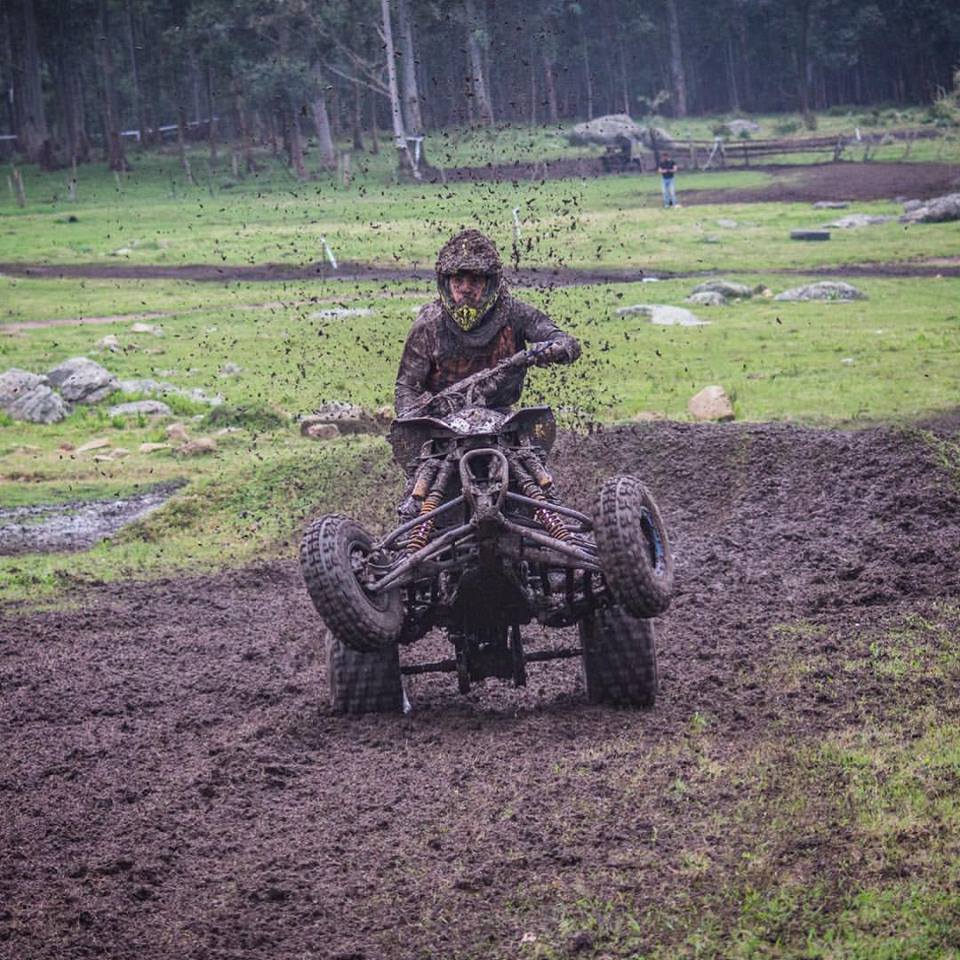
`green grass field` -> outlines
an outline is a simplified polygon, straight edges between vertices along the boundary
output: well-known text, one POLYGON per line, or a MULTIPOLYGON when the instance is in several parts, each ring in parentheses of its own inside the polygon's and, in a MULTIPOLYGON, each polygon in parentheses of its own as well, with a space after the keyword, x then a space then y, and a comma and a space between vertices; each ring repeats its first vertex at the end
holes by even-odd
MULTIPOLYGON (((721 204, 661 210, 656 176, 621 176, 587 180, 397 185, 390 176, 391 151, 356 161, 348 189, 329 175, 299 184, 279 161, 264 155, 258 175, 233 183, 227 165, 211 171, 202 152, 192 155, 198 186, 187 185, 173 153, 132 153, 133 172, 115 177, 98 164, 80 169, 77 201, 66 200, 65 173, 24 170, 28 204, 21 210, 9 195, 0 199, 0 261, 140 265, 307 263, 322 259, 322 237, 341 259, 430 269, 439 244, 462 225, 478 225, 510 252, 514 208, 521 222, 520 264, 528 267, 639 268, 652 275, 691 274, 685 279, 520 291, 583 341, 585 357, 574 369, 533 372, 529 396, 552 402, 564 422, 625 421, 639 415, 686 419, 688 397, 709 383, 725 385, 741 420, 789 420, 812 424, 907 422, 954 406, 960 383, 958 279, 869 277, 856 282, 870 299, 851 303, 777 303, 768 296, 698 312, 709 324, 694 328, 658 327, 617 309, 644 302, 683 305, 699 274, 714 272, 777 292, 805 281, 802 271, 818 267, 960 256, 960 224, 902 226, 898 222, 834 233, 829 244, 799 244, 789 239, 790 229, 818 226, 831 217, 804 204, 721 204)), ((390 403, 398 356, 416 308, 434 295, 429 281, 343 282, 329 278, 286 282, 192 282, 185 280, 2 277, 0 283, 0 365, 44 372, 71 355, 95 356, 121 378, 152 378, 222 394, 241 432, 219 437, 219 451, 210 459, 180 460, 170 451, 140 455, 139 444, 164 440, 164 422, 111 420, 102 406, 78 409, 61 425, 42 427, 0 419, 0 506, 107 496, 179 477, 190 481, 149 524, 83 555, 0 559, 7 595, 22 596, 64 575, 105 578, 223 562, 284 550, 310 508, 338 501, 337 461, 355 487, 369 461, 386 477, 392 472, 383 441, 337 441, 322 449, 299 437, 294 420, 326 400, 346 400, 374 408, 390 403), (58 449, 102 436, 132 453, 110 464, 58 449), (304 494, 274 501, 297 463, 302 465, 304 494), (162 328, 163 337, 131 333, 131 324, 143 319, 162 328), (119 352, 98 352, 97 343, 109 333, 119 338, 119 352), (186 508, 200 496, 208 500, 204 511, 186 508), (237 376, 220 375, 227 363, 241 367, 237 376), (260 517, 254 525, 239 522, 243 512, 260 517)), ((433 160, 449 165, 597 154, 599 148, 571 148, 555 129, 450 132, 430 147, 433 160)), ((736 169, 683 175, 681 190, 754 188, 770 180, 767 174, 736 169)), ((920 122, 920 115, 886 113, 821 117, 817 132, 842 132, 852 121, 872 129, 920 122)), ((202 420, 209 408, 178 398, 173 409, 194 435, 213 434, 228 420, 202 420)), ((677 124, 676 136, 708 137, 716 119, 677 124)), ((896 204, 856 203, 857 211, 894 214, 896 204)), ((793 121, 759 117, 765 132, 793 121)), ((951 150, 950 142, 917 141, 920 146, 951 150)))

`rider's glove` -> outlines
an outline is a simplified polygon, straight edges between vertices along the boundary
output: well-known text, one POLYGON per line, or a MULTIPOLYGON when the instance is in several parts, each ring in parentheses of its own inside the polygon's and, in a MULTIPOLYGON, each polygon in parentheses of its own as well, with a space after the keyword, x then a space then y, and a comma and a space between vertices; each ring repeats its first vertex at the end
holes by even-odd
POLYGON ((558 342, 548 342, 534 348, 534 363, 538 366, 545 366, 554 363, 561 363, 569 361, 569 354, 565 344, 558 342))

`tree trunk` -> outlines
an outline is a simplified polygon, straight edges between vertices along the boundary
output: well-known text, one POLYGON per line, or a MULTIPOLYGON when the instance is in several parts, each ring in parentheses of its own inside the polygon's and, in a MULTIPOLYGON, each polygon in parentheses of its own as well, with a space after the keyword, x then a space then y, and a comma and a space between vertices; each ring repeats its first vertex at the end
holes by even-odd
POLYGON ((237 126, 241 147, 242 161, 243 159, 242 170, 243 175, 256 169, 252 153, 252 141, 249 121, 243 99, 240 93, 240 84, 235 78, 232 85, 237 126))
POLYGON ((537 120, 537 100, 538 96, 537 83, 537 70, 535 53, 531 53, 529 64, 530 68, 530 115, 529 120, 531 127, 536 126, 537 120))
POLYGON ((546 90, 549 119, 551 123, 557 123, 559 119, 558 106, 553 62, 545 52, 542 58, 544 68, 545 86, 546 90))
POLYGON ((362 128, 361 95, 361 88, 359 83, 353 83, 353 90, 352 133, 353 149, 357 151, 362 151, 364 147, 362 128))
POLYGON ((145 146, 147 137, 140 77, 140 72, 137 58, 133 16, 130 0, 126 0, 125 9, 125 23, 128 52, 130 63, 131 92, 133 103, 133 110, 138 123, 140 144, 145 146))
POLYGON ((297 111, 288 107, 285 111, 285 127, 289 160, 296 176, 299 180, 304 181, 308 179, 304 161, 302 142, 297 111))
POLYGON ((370 131, 371 133, 371 146, 370 153, 378 156, 380 148, 377 94, 371 90, 368 95, 369 101, 370 131))
POLYGON ((582 54, 584 73, 584 89, 586 94, 587 116, 588 121, 593 119, 594 114, 593 91, 593 82, 590 65, 588 44, 585 32, 581 20, 580 29, 582 54))
POLYGON ((397 0, 397 8, 400 28, 401 76, 407 133, 414 135, 422 135, 424 130, 417 79, 413 24, 409 6, 409 0, 397 0))
POLYGON ((321 164, 326 169, 334 169, 337 163, 335 147, 333 141, 321 64, 317 61, 313 66, 313 70, 317 91, 312 101, 312 111, 317 138, 321 164))
POLYGON ((398 152, 398 159, 402 167, 406 166, 417 180, 421 178, 409 149, 403 124, 403 119, 397 79, 397 74, 390 13, 390 0, 381 0, 382 26, 387 60, 388 86, 395 146, 398 152))
POLYGON ((475 7, 474 0, 464 0, 464 7, 466 14, 467 46, 473 95, 480 122, 487 125, 494 125, 494 119, 492 107, 489 98, 485 80, 481 50, 478 38, 478 32, 480 28, 475 7))
POLYGON ((104 119, 104 135, 108 166, 112 171, 123 172, 129 169, 119 131, 116 104, 116 93, 114 67, 110 38, 107 27, 106 0, 98 0, 97 35, 96 45, 101 76, 104 119))
POLYGON ((14 108, 19 148, 29 162, 48 167, 53 165, 52 149, 43 96, 41 76, 41 62, 33 0, 20 0, 19 5, 20 18, 12 17, 10 21, 13 59, 13 88, 14 108))
POLYGON ((687 88, 683 62, 679 16, 677 6, 678 0, 666 0, 666 5, 668 20, 670 55, 670 68, 674 98, 674 115, 679 118, 687 117, 687 88))
POLYGON ((187 124, 186 109, 182 104, 178 104, 177 140, 180 163, 186 178, 189 183, 196 186, 196 181, 193 175, 189 159, 186 152, 185 135, 187 124))
POLYGON ((207 96, 209 112, 208 142, 209 146, 209 161, 211 170, 215 170, 218 164, 218 134, 214 108, 213 71, 212 65, 208 64, 206 74, 207 96))
POLYGON ((730 110, 736 113, 740 113, 740 102, 736 71, 736 62, 734 54, 732 38, 728 38, 726 45, 726 54, 728 78, 728 86, 730 110))
POLYGON ((809 127, 811 118, 809 88, 809 40, 810 0, 801 0, 796 9, 799 17, 797 51, 798 95, 800 111, 809 127))

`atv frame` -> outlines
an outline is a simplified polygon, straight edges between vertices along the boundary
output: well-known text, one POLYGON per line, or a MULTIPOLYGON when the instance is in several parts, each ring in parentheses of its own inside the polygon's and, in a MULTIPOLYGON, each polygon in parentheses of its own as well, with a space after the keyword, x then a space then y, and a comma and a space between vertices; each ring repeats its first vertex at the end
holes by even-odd
POLYGON ((430 672, 456 672, 460 693, 467 693, 473 684, 493 676, 523 687, 530 662, 581 656, 591 701, 650 707, 655 700, 657 677, 652 618, 666 610, 672 592, 673 562, 660 513, 647 488, 634 477, 618 477, 603 483, 592 517, 559 502, 546 462, 556 436, 556 423, 549 407, 532 407, 513 412, 486 407, 485 401, 505 373, 536 362, 539 349, 521 352, 426 399, 418 409, 394 423, 389 437, 396 460, 409 477, 401 525, 376 541, 355 521, 339 516, 320 517, 306 529, 300 560, 309 593, 329 632, 329 679, 333 709, 348 713, 398 709, 405 701, 400 676, 430 672), (399 666, 399 645, 413 644, 435 628, 446 630, 453 656, 437 661, 399 666), (579 626, 580 646, 525 651, 521 628, 535 621, 547 628, 579 626))

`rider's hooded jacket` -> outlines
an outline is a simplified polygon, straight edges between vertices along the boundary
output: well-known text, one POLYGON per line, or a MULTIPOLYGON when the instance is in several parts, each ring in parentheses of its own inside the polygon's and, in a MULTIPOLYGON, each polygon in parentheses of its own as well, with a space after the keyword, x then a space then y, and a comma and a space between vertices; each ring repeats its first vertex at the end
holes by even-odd
MULTIPOLYGON (((466 230, 453 237, 441 248, 436 266, 439 297, 421 309, 407 337, 396 382, 395 404, 398 417, 402 416, 426 394, 434 394, 475 373, 491 367, 532 343, 548 342, 559 345, 558 362, 571 362, 580 356, 580 345, 576 339, 564 333, 543 313, 511 296, 502 275, 502 264, 495 243, 477 230, 466 230), (450 278, 463 270, 488 277, 482 301, 478 308, 456 306, 450 292, 450 278)), ((503 376, 487 403, 494 407, 509 407, 519 400, 525 377, 524 368, 513 368, 503 376)))

